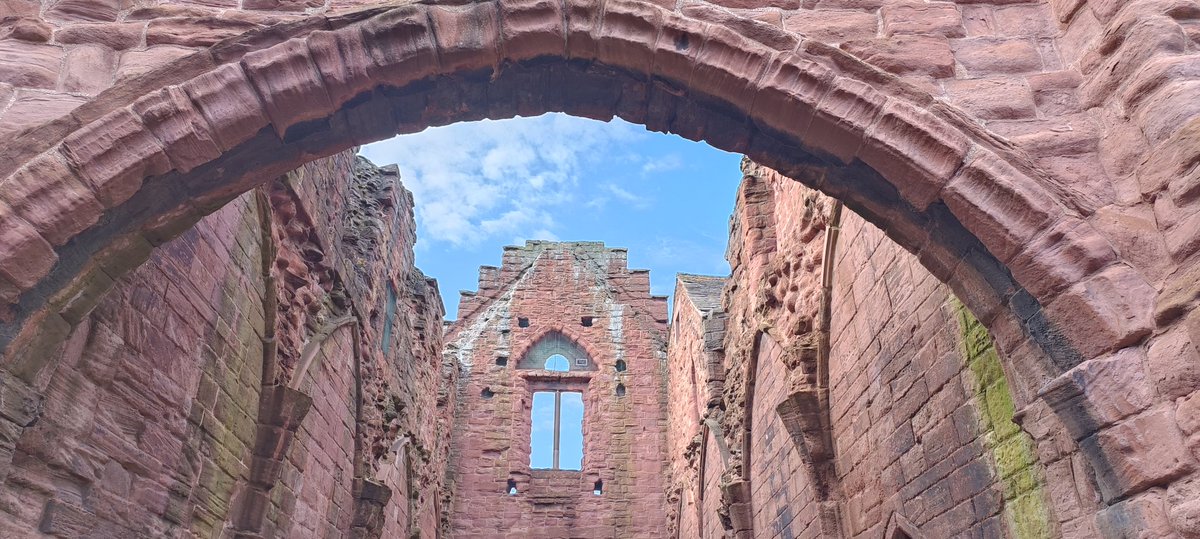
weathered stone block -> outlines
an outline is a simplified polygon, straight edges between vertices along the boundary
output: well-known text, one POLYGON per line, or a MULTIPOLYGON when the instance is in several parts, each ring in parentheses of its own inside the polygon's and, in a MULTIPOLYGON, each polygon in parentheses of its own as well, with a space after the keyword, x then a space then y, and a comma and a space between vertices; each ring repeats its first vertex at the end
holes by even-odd
POLYGON ((90 185, 106 208, 117 206, 131 197, 139 190, 147 177, 167 172, 171 166, 166 154, 144 124, 128 109, 119 109, 82 128, 65 139, 62 146, 64 153, 90 185))
POLYGON ((265 104, 265 109, 278 135, 282 138, 288 127, 304 121, 322 117, 333 111, 333 105, 325 89, 324 84, 303 40, 293 39, 269 49, 249 53, 241 60, 248 78, 265 104))
POLYGON ((936 199, 942 188, 963 163, 969 144, 965 136, 929 112, 909 104, 893 100, 885 106, 877 122, 871 127, 864 145, 858 152, 859 157, 883 176, 917 209, 923 209, 936 199))
POLYGON ((70 240, 73 236, 96 223, 104 210, 93 193, 69 168, 60 154, 53 152, 40 156, 18 171, 5 183, 0 199, 6 201, 13 210, 33 226, 35 230, 53 245, 61 245, 70 240))
POLYGON ((1084 451, 1097 455, 1102 454, 1108 469, 1097 470, 1097 481, 1101 492, 1106 500, 1113 500, 1141 492, 1153 486, 1165 484, 1192 471, 1195 467, 1193 460, 1186 450, 1170 409, 1159 409, 1124 421, 1080 442, 1084 451))
POLYGON ((1102 352, 1116 350, 1134 343, 1149 334, 1153 326, 1153 290, 1140 275, 1127 267, 1118 265, 1109 268, 1066 290, 1046 307, 1047 314, 1053 319, 1062 321, 1061 330, 1083 357, 1094 357, 1102 352))

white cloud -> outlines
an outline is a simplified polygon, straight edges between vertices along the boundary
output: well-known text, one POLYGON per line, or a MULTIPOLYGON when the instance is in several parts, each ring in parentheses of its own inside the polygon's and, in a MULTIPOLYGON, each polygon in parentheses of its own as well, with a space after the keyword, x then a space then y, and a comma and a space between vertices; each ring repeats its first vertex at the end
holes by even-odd
POLYGON ((537 239, 555 239, 555 224, 551 215, 556 206, 571 202, 580 177, 588 167, 598 166, 620 146, 644 136, 634 125, 619 122, 602 128, 594 121, 557 114, 549 114, 534 118, 481 122, 440 127, 368 145, 361 150, 363 154, 377 164, 398 163, 405 186, 414 193, 420 237, 434 243, 443 242, 462 247, 473 246, 490 239, 516 236, 537 239))

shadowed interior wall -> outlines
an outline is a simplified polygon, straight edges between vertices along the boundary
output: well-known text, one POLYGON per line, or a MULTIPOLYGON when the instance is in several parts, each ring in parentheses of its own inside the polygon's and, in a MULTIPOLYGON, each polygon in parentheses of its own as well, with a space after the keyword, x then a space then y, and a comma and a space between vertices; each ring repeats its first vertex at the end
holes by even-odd
POLYGON ((279 413, 259 398, 274 382, 263 379, 265 298, 272 286, 264 280, 264 255, 280 296, 276 342, 290 350, 279 351, 277 370, 297 359, 335 303, 361 310, 367 339, 391 325, 394 338, 356 357, 352 325, 319 340, 313 363, 297 386, 312 402, 269 489, 269 505, 260 509, 266 536, 339 536, 357 526, 356 472, 377 479, 400 500, 384 528, 398 534, 438 527, 436 510, 446 458, 452 399, 438 397, 440 387, 449 384, 441 365, 441 304, 434 285, 412 267, 413 226, 410 195, 399 186, 395 169, 379 169, 347 153, 311 164, 271 184, 266 216, 254 193, 243 195, 154 252, 151 259, 122 280, 64 343, 56 370, 44 372, 39 383, 46 395, 41 418, 17 439, 13 466, 4 483, 0 536, 27 537, 34 530, 57 537, 227 536, 249 502, 247 486, 261 470, 261 413, 279 413), (416 475, 411 484, 394 471, 406 454, 416 475), (356 377, 360 377, 367 406, 356 423, 356 377), (291 312, 314 315, 300 326, 288 325, 291 312), (264 218, 275 250, 264 248, 264 218), (396 439, 407 440, 400 452, 392 450, 396 439), (400 302, 385 315, 387 300, 400 302), (366 469, 355 472, 356 457, 366 469))

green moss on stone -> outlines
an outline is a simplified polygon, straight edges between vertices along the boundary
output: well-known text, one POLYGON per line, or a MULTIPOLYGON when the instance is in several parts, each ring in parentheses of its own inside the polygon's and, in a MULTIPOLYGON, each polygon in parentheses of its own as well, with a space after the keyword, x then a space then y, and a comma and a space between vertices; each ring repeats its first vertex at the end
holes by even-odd
POLYGON ((974 396, 985 430, 983 440, 995 466, 996 474, 1002 482, 1005 504, 1003 512, 1013 536, 1022 539, 1038 539, 1052 537, 1052 529, 1041 467, 1038 463, 1033 440, 1014 423, 1015 404, 997 352, 987 329, 955 298, 951 299, 960 325, 962 349, 976 392, 974 396))

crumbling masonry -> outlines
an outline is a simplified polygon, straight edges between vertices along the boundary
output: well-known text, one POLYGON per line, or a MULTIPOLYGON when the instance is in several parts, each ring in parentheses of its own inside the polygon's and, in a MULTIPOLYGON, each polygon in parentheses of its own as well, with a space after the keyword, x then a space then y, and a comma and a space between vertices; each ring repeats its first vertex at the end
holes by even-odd
POLYGON ((368 0, 0 0, 0 537, 602 536, 609 537, 1200 537, 1200 69, 1200 8, 1194 0, 516 0, 385 2, 368 0), (348 153, 354 146, 447 123, 555 112, 600 119, 617 118, 748 156, 730 237, 730 276, 679 276, 671 318, 616 251, 593 244, 533 244, 513 249, 465 301, 461 325, 445 329, 436 286, 413 267, 411 201, 390 169, 376 169, 348 153), (582 401, 582 469, 534 470, 523 451, 539 393, 582 401), (566 371, 536 364, 550 350, 571 356, 566 371))

